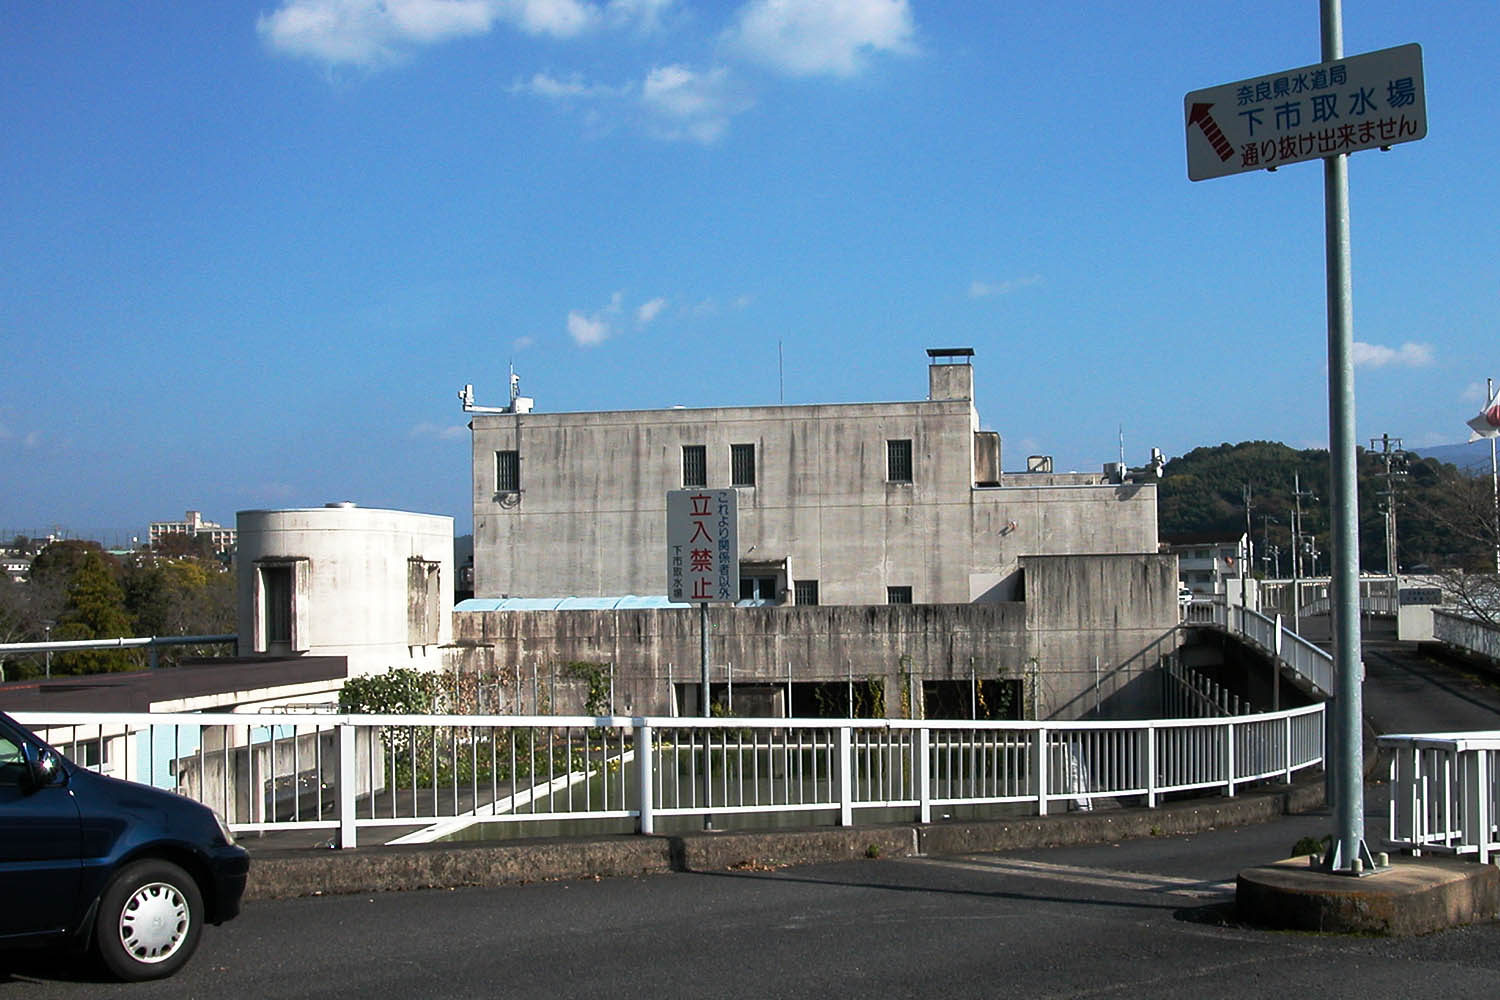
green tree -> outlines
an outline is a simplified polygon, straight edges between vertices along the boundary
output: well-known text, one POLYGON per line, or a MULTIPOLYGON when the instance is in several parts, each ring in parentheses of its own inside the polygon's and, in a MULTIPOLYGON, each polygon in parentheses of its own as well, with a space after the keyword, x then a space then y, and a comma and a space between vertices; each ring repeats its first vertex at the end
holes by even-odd
MULTIPOLYGON (((131 622, 124 605, 124 592, 101 553, 86 550, 68 581, 65 602, 53 634, 54 639, 97 639, 129 636, 132 631, 131 622)), ((53 668, 54 673, 83 674, 128 670, 140 666, 139 654, 121 651, 84 650, 54 655, 53 668)))

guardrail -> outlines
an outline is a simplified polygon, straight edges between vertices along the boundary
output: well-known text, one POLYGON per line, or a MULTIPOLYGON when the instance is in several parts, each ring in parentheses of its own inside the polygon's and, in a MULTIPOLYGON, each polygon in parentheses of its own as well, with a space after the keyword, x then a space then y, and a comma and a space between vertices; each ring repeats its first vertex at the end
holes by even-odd
POLYGON ((1433 609, 1433 638, 1458 648, 1479 654, 1500 661, 1500 628, 1471 616, 1447 609, 1433 609))
POLYGON ((1319 697, 1331 698, 1335 684, 1333 659, 1331 655, 1285 626, 1279 614, 1273 619, 1242 607, 1217 604, 1195 603, 1185 609, 1184 624, 1212 625, 1243 637, 1269 655, 1279 659, 1319 697))
POLYGON ((1379 737, 1379 746, 1391 750, 1389 828, 1386 845, 1419 854, 1424 851, 1460 855, 1474 854, 1481 863, 1488 863, 1500 844, 1497 819, 1500 815, 1500 732, 1471 732, 1450 734, 1396 734, 1379 737))
POLYGON ((436 839, 469 825, 537 820, 631 819, 639 833, 655 833, 658 818, 697 815, 719 817, 796 812, 800 822, 851 825, 858 810, 900 810, 929 823, 935 811, 952 806, 1021 803, 1040 816, 1059 807, 1089 809, 1096 800, 1131 799, 1152 807, 1168 792, 1219 789, 1231 796, 1248 782, 1291 779, 1295 771, 1322 763, 1322 705, 1232 718, 1072 723, 790 719, 712 719, 583 717, 15 713, 74 761, 105 773, 178 791, 216 808, 237 832, 327 829, 339 847, 355 847, 360 829, 417 828, 399 839, 436 839))

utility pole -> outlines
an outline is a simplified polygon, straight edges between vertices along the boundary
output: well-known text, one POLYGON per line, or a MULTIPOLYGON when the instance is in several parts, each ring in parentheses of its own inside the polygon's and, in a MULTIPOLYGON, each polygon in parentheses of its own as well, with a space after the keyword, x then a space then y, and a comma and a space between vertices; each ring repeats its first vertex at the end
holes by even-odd
POLYGON ((1384 500, 1384 506, 1386 563, 1389 575, 1395 580, 1399 566, 1397 544, 1396 511, 1396 497, 1395 484, 1397 479, 1406 475, 1405 465, 1406 457, 1402 447, 1402 440, 1384 433, 1379 439, 1371 439, 1371 451, 1378 449, 1384 463, 1385 490, 1379 494, 1384 500))
POLYGON ((1300 485, 1300 473, 1294 471, 1294 488, 1293 492, 1294 506, 1292 530, 1292 540, 1291 563, 1293 588, 1292 605, 1293 631, 1300 635, 1300 576, 1301 554, 1303 546, 1301 501, 1306 497, 1310 502, 1318 499, 1311 492, 1303 490, 1300 485))
MULTIPOLYGON (((1272 578, 1271 569, 1272 547, 1269 536, 1269 523, 1281 523, 1275 518, 1264 514, 1261 515, 1263 526, 1263 544, 1260 558, 1263 564, 1263 577, 1272 578)), ((1279 576, 1279 564, 1276 571, 1276 576, 1279 576)))
POLYGON ((1241 592, 1241 603, 1242 613, 1248 610, 1248 573, 1252 540, 1251 514, 1252 510, 1251 495, 1251 484, 1247 481, 1243 488, 1243 503, 1245 514, 1245 544, 1244 549, 1241 553, 1240 568, 1241 592))
MULTIPOLYGON (((1489 441, 1491 454, 1493 523, 1495 528, 1495 549, 1496 571, 1500 575, 1500 465, 1497 465, 1497 450, 1496 439, 1492 437, 1489 441)), ((1487 401, 1494 399, 1493 378, 1487 378, 1487 386, 1486 395, 1487 401)))

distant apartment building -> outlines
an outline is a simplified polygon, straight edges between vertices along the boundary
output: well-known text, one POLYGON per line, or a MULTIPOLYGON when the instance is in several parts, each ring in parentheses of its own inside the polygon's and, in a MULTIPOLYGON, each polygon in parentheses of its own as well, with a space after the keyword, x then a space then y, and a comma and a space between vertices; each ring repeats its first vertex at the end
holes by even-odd
POLYGON ((215 552, 232 552, 236 544, 236 530, 205 519, 199 511, 187 510, 182 521, 173 521, 151 522, 149 526, 149 543, 154 550, 165 539, 175 536, 184 536, 195 537, 202 535, 208 535, 215 552))
POLYGON ((666 593, 665 494, 685 487, 735 488, 739 498, 740 597, 743 603, 781 605, 961 604, 1025 600, 1023 556, 1155 554, 1158 546, 1156 486, 1099 474, 1001 471, 1001 437, 981 427, 974 400, 972 349, 929 350, 927 399, 903 402, 686 408, 596 412, 536 412, 524 396, 504 410, 475 407, 467 396, 472 432, 475 598, 652 595, 666 593))
POLYGON ((1188 532, 1163 537, 1164 548, 1178 557, 1179 578, 1182 584, 1192 592, 1195 598, 1208 599, 1238 596, 1239 578, 1249 570, 1248 540, 1245 532, 1188 532))
POLYGON ((18 583, 25 583, 29 577, 31 557, 8 549, 0 550, 0 573, 13 582, 18 583))

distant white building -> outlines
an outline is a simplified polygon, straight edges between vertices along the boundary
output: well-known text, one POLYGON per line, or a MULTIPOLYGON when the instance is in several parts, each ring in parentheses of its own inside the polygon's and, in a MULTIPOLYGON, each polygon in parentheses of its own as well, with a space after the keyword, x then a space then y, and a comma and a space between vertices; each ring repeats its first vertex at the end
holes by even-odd
POLYGON ((0 573, 15 583, 24 583, 28 580, 31 562, 31 557, 13 553, 9 550, 4 550, 0 555, 0 573))
POLYGON ((187 510, 182 521, 173 521, 151 522, 149 526, 149 543, 154 550, 164 539, 174 536, 196 537, 200 535, 209 535, 215 552, 232 552, 236 544, 236 529, 226 528, 215 522, 204 519, 199 511, 187 510))
POLYGON ((1240 579, 1249 568, 1248 540, 1245 532, 1190 532, 1163 536, 1164 547, 1178 557, 1178 571, 1181 584, 1191 590, 1195 598, 1206 600, 1232 597, 1238 600, 1240 579))

